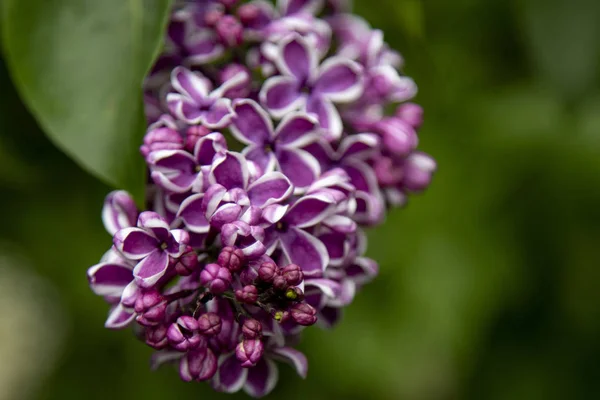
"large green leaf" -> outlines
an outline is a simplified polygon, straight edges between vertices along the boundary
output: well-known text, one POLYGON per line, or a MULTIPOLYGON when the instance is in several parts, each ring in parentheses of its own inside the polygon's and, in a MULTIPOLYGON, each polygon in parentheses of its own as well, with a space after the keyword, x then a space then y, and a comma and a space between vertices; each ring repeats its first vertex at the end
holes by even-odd
POLYGON ((144 176, 143 161, 138 152, 144 129, 143 109, 141 87, 142 81, 161 46, 171 0, 2 0, 2 32, 5 55, 13 79, 25 102, 53 142, 87 170, 111 185, 127 189, 140 198, 143 191, 144 176))

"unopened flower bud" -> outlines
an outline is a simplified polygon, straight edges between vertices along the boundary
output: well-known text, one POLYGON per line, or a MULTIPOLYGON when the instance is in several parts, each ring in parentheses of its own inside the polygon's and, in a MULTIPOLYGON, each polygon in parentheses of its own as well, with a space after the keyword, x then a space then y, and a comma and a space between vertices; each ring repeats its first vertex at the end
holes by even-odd
POLYGON ((258 276, 261 281, 269 283, 272 282, 275 277, 277 273, 278 268, 277 267, 274 263, 270 262, 266 262, 262 264, 261 265, 257 272, 258 272, 258 276))
POLYGON ((177 319, 177 321, 169 326, 167 333, 167 337, 172 346, 179 351, 187 351, 196 348, 203 339, 197 331, 198 329, 198 321, 194 318, 190 316, 182 316, 177 319))
POLYGON ((298 265, 294 264, 290 264, 281 270, 281 275, 286 281, 288 285, 294 286, 298 285, 302 282, 304 277, 301 269, 298 265))
POLYGON ((418 143, 418 137, 413 127, 396 117, 391 117, 383 120, 377 124, 377 129, 382 135, 382 142, 385 149, 398 156, 405 156, 415 149, 418 143))
POLYGON ((391 158, 387 157, 380 157, 375 160, 374 165, 374 171, 377 178, 379 184, 383 186, 390 186, 394 185, 398 183, 402 180, 403 176, 402 171, 396 166, 391 158))
POLYGON ((245 320, 242 327, 242 333, 245 339, 255 339, 260 337, 262 333, 262 326, 260 322, 255 319, 249 319, 245 320))
POLYGON ((313 307, 306 303, 300 303, 294 305, 290 310, 291 318, 297 323, 301 325, 307 326, 312 325, 317 321, 316 311, 313 307))
POLYGON ((289 285, 284 277, 280 275, 277 275, 273 280, 273 287, 278 290, 283 291, 285 291, 289 285))
POLYGON ((161 324, 160 325, 154 326, 146 327, 145 332, 145 343, 157 350, 163 349, 168 346, 167 329, 167 325, 161 324))
POLYGON ((217 358, 209 347, 205 346, 201 346, 193 351, 188 351, 180 361, 180 376, 184 381, 188 382, 196 380, 197 381, 202 381, 212 378, 216 372, 218 365, 217 358))
POLYGON ((219 265, 228 269, 232 272, 236 272, 240 271, 243 266, 244 259, 244 255, 241 249, 239 249, 229 246, 222 249, 218 257, 217 261, 219 265))
POLYGON ((209 10, 204 14, 204 22, 206 25, 211 27, 216 25, 224 15, 224 11, 222 9, 218 8, 213 8, 209 10))
POLYGON ((150 130, 144 137, 144 144, 141 146, 140 151, 145 158, 153 151, 164 150, 177 150, 183 148, 183 140, 180 134, 176 130, 166 127, 161 127, 150 130))
POLYGON ((255 366, 262 356, 264 351, 264 346, 261 340, 257 339, 252 339, 248 340, 246 339, 239 343, 236 349, 236 355, 237 359, 241 362, 241 366, 247 368, 255 366))
POLYGON ((193 125, 188 128, 186 132, 185 143, 185 149, 193 153, 198 140, 207 135, 211 132, 209 129, 201 125, 193 125))
POLYGON ((178 259, 175 265, 175 270, 177 274, 183 276, 187 276, 191 274, 198 266, 198 255, 191 246, 187 246, 186 250, 182 256, 178 259))
POLYGON ((222 325, 221 318, 215 313, 210 312, 201 315, 198 319, 198 330, 202 335, 209 336, 213 336, 219 334, 221 330, 222 325))
POLYGON ((400 105, 397 109, 395 114, 396 116, 410 125, 414 128, 417 129, 422 125, 423 121, 423 108, 415 103, 405 103, 400 105))
POLYGON ((258 297, 258 292, 257 288, 253 285, 247 285, 242 288, 235 291, 236 300, 242 303, 253 304, 257 301, 258 297))
POLYGON ((226 268, 222 267, 217 264, 207 264, 203 270, 200 275, 200 284, 206 287, 214 294, 220 294, 227 290, 231 284, 232 278, 230 271, 226 268))
POLYGON ((433 174, 437 168, 436 163, 429 155, 419 152, 414 152, 405 160, 404 167, 404 175, 402 183, 408 190, 415 192, 421 191, 427 188, 431 182, 433 174))
POLYGON ((223 15, 218 21, 215 26, 216 33, 221 41, 226 45, 230 47, 234 47, 240 45, 243 39, 243 27, 239 21, 234 17, 230 15, 223 15))
POLYGON ((149 290, 138 296, 135 302, 134 309, 137 314, 138 314, 136 318, 137 322, 145 326, 151 326, 159 324, 165 317, 167 305, 167 302, 159 292, 155 290, 149 290))

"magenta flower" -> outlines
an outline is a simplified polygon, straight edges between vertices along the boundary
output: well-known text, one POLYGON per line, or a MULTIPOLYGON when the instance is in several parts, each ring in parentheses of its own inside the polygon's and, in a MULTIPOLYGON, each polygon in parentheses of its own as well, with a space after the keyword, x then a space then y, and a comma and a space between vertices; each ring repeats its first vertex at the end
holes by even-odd
POLYGON ((302 148, 319 139, 317 121, 303 113, 293 113, 286 115, 275 131, 271 118, 254 100, 247 99, 234 101, 234 108, 236 116, 232 122, 231 129, 234 136, 241 142, 248 145, 244 151, 246 158, 255 162, 264 171, 278 170, 288 177, 294 186, 299 189, 308 187, 320 174, 320 168, 315 158, 302 148))
POLYGON ((152 287, 166 272, 171 260, 181 256, 185 250, 189 236, 186 231, 179 229, 171 230, 165 220, 156 213, 147 211, 140 214, 138 220, 137 227, 125 228, 116 232, 113 242, 116 249, 128 260, 138 261, 132 272, 139 287, 152 287))
POLYGON ((334 57, 327 59, 319 66, 319 62, 316 52, 304 38, 294 34, 282 41, 279 46, 276 64, 281 75, 269 78, 265 83, 260 93, 261 102, 275 118, 281 118, 292 111, 300 109, 316 115, 320 124, 327 132, 327 139, 336 140, 340 138, 342 133, 342 121, 334 103, 347 103, 357 99, 363 90, 363 85, 360 66, 351 60, 339 57, 334 57))
POLYGON ((168 28, 165 48, 143 83, 148 129, 139 150, 148 167, 146 202, 141 213, 128 193, 118 190, 107 195, 101 217, 113 240, 111 249, 88 272, 89 287, 110 305, 105 327, 117 330, 133 325, 138 338, 156 351, 150 360, 153 368, 166 363, 177 363, 182 381, 208 381, 215 390, 231 393, 241 390, 254 397, 269 395, 279 379, 278 362, 289 362, 304 379, 308 370, 307 358, 293 347, 310 326, 330 327, 337 323, 360 290, 378 274, 377 262, 365 256, 367 241, 363 228, 381 224, 389 207, 406 204, 408 196, 426 190, 437 167, 432 157, 416 149, 424 111, 415 103, 404 103, 417 93, 415 82, 399 72, 404 60, 384 43, 383 34, 349 12, 349 0, 208 0, 176 3, 168 28))

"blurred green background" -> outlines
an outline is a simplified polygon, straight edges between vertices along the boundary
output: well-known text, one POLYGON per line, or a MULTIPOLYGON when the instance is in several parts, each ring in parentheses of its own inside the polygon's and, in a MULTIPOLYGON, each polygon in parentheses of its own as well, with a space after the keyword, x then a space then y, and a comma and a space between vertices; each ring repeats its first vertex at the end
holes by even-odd
MULTIPOLYGON (((417 101, 426 108, 426 121, 421 133, 421 148, 439 160, 439 172, 426 195, 413 197, 406 209, 393 211, 384 226, 370 232, 369 255, 380 262, 381 276, 362 291, 334 331, 307 330, 301 346, 310 359, 309 377, 304 382, 284 365, 279 385, 270 398, 301 399, 600 399, 600 50, 600 2, 589 0, 508 1, 355 0, 356 11, 385 33, 387 40, 406 57, 406 71, 421 87, 417 101)), ((0 206, 3 211, 0 237, 0 399, 114 399, 245 398, 244 393, 232 396, 213 393, 207 385, 181 383, 174 368, 151 372, 147 361, 151 350, 133 339, 131 332, 103 329, 107 306, 88 289, 85 272, 111 243, 99 220, 103 197, 111 189, 85 173, 48 141, 20 101, 1 62, 0 69, 0 206)))

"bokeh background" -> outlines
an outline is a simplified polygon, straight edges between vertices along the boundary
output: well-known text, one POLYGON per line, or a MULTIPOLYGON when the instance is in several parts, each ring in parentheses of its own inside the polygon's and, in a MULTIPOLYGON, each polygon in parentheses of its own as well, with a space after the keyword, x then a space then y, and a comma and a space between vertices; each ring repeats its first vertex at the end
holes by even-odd
MULTIPOLYGON (((381 262, 381 276, 363 291, 346 313, 342 323, 331 331, 307 330, 301 347, 310 359, 309 377, 303 382, 286 365, 272 399, 585 399, 600 398, 600 2, 591 0, 508 1, 504 0, 355 0, 356 11, 385 32, 387 40, 406 57, 406 71, 421 87, 417 101, 426 108, 426 121, 421 133, 421 148, 435 156, 440 166, 430 191, 412 198, 407 208, 392 212, 384 226, 370 232, 369 255, 381 262)), ((174 368, 151 372, 147 363, 151 350, 133 339, 129 331, 114 332, 103 329, 107 306, 88 289, 85 272, 111 243, 99 220, 103 197, 110 190, 73 163, 47 140, 17 96, 4 64, 0 67, 0 399, 238 399, 246 395, 216 395, 205 384, 181 383, 174 368)))

